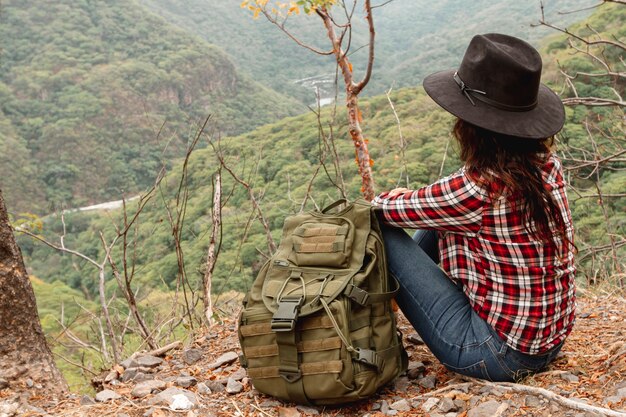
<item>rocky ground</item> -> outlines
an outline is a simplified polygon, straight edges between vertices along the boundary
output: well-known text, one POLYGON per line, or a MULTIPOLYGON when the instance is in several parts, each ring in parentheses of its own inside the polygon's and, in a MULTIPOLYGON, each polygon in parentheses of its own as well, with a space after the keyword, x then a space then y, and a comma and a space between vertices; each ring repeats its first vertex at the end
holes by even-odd
POLYGON ((25 416, 77 416, 156 417, 173 416, 196 417, 249 416, 270 417, 331 416, 335 417, 368 416, 373 417, 396 416, 464 417, 523 416, 585 417, 598 416, 626 416, 626 300, 623 296, 609 295, 595 296, 582 294, 579 299, 577 324, 560 355, 547 371, 524 380, 522 384, 491 383, 461 378, 442 367, 423 345, 408 323, 399 318, 410 360, 409 371, 367 401, 342 407, 305 407, 281 402, 261 394, 254 390, 237 360, 239 350, 233 319, 228 321, 183 347, 182 343, 156 355, 138 354, 102 374, 95 397, 72 394, 61 400, 54 400, 37 395, 35 386, 31 398, 19 397, 0 386, 0 417, 25 416))

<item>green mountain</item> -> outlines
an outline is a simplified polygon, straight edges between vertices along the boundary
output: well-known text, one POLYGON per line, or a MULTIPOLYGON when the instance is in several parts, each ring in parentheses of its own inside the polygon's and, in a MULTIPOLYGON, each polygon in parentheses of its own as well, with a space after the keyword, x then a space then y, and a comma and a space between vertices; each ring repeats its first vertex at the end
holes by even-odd
MULTIPOLYGON (((319 120, 313 113, 283 119, 240 135, 221 138, 216 134, 211 137, 212 144, 220 149, 229 168, 252 187, 274 239, 278 242, 284 216, 316 205, 322 207, 340 196, 337 187, 344 180, 348 198, 358 198, 360 183, 354 162, 354 150, 347 136, 343 109, 334 114, 333 108, 324 108, 319 120), (336 171, 332 156, 337 151, 341 175, 336 171)), ((193 153, 187 165, 187 204, 177 206, 175 196, 181 182, 182 161, 171 167, 168 177, 143 211, 128 237, 127 266, 134 274, 132 286, 141 310, 149 324, 170 322, 172 311, 183 302, 179 291, 175 297, 173 289, 196 289, 196 300, 211 228, 212 184, 219 162, 212 148, 206 147, 193 153), (188 285, 182 285, 176 246, 169 218, 184 213, 180 243, 184 256, 188 285)), ((363 104, 364 130, 370 142, 375 180, 379 191, 399 186, 418 187, 456 170, 459 164, 455 146, 448 133, 452 117, 435 105, 420 88, 395 89, 391 94, 400 125, 385 96, 369 97, 363 104), (407 146, 403 149, 400 132, 407 146)), ((626 232, 626 199, 609 197, 622 194, 626 184, 623 164, 618 157, 610 169, 566 171, 570 184, 570 202, 576 228, 576 243, 579 248, 579 282, 583 284, 611 278, 611 256, 591 256, 590 247, 611 246, 611 236, 624 236, 626 232), (595 194, 600 187, 605 197, 600 204, 595 194)), ((34 280, 40 312, 48 335, 59 333, 58 313, 63 305, 72 328, 82 338, 97 345, 95 323, 85 311, 75 307, 78 300, 87 310, 97 311, 97 270, 81 259, 55 251, 22 235, 20 244, 30 271, 42 280, 34 280)), ((266 236, 249 199, 248 191, 223 170, 223 221, 221 247, 213 283, 214 294, 224 294, 228 289, 243 290, 249 286, 268 253, 266 236)), ((593 155, 589 132, 595 134, 595 144, 606 151, 623 145, 623 108, 574 106, 567 108, 567 123, 558 140, 559 154, 566 159, 593 155)), ((115 210, 65 213, 65 229, 58 217, 45 217, 41 234, 55 243, 62 234, 66 246, 101 261, 104 256, 99 233, 109 242, 115 234, 114 226, 123 224, 122 212, 115 210)), ((565 37, 557 34, 543 41, 542 53, 546 64, 544 79, 565 97, 573 97, 573 91, 560 88, 565 82, 560 70, 573 74, 577 71, 602 73, 591 57, 572 52, 565 37)), ((586 23, 603 35, 611 34, 620 40, 626 39, 626 6, 600 7, 589 20, 571 27, 571 31, 584 31, 586 23)), ((107 271, 106 290, 115 322, 126 329, 128 311, 111 273, 107 271)), ((612 89, 597 76, 579 76, 572 81, 578 92, 608 98, 615 97, 612 89)), ((0 118, 2 140, 11 140, 14 166, 18 166, 26 145, 21 145, 10 122, 0 118)), ((101 359, 91 353, 56 345, 54 351, 88 366, 97 365, 101 359)), ((607 47, 604 52, 618 71, 626 71, 616 50, 607 47)), ((137 334, 125 334, 127 353, 140 344, 137 334)), ((124 265, 121 247, 117 245, 112 255, 118 266, 124 265)), ((626 93, 624 83, 617 82, 611 86, 623 97, 626 93)), ((126 203, 131 217, 137 207, 137 200, 126 203)), ((75 386, 84 388, 84 379, 73 376, 75 386)), ((622 263, 626 256, 623 245, 616 254, 622 263)))
POLYGON ((223 134, 237 134, 303 110, 300 106, 237 71, 231 59, 219 49, 153 15, 133 0, 63 0, 43 3, 33 0, 6 0, 2 5, 0 36, 2 40, 2 58, 0 62, 0 113, 1 185, 10 210, 39 212, 119 198, 122 193, 135 193, 150 183, 163 162, 181 155, 187 144, 190 132, 210 114, 223 134))
MULTIPOLYGON (((326 121, 333 116, 332 109, 323 109, 320 125, 315 114, 310 113, 263 126, 246 134, 221 139, 219 145, 230 168, 253 187, 272 232, 274 239, 278 240, 284 216, 313 204, 321 206, 341 196, 336 186, 341 180, 332 165, 332 149, 324 139, 330 132, 326 121)), ((420 88, 393 90, 392 96, 407 149, 400 149, 399 128, 386 96, 371 97, 363 103, 364 131, 370 142, 370 151, 375 162, 373 168, 378 191, 401 186, 417 187, 459 168, 454 144, 448 133, 451 117, 435 105, 420 88)), ((245 288, 251 281, 267 250, 265 234, 252 209, 247 190, 237 184, 224 172, 225 203, 222 246, 215 284, 216 291, 245 288)), ((136 282, 143 287, 166 287, 176 282, 178 271, 174 242, 164 203, 172 210, 172 198, 180 182, 178 177, 182 168, 180 164, 171 169, 167 184, 144 212, 134 240, 137 244, 135 259, 139 273, 136 282)), ((208 240, 212 200, 212 178, 219 164, 213 148, 195 151, 188 163, 188 196, 181 242, 191 279, 197 282, 208 240)), ((581 176, 569 175, 577 194, 572 196, 572 209, 580 226, 577 237, 584 246, 607 241, 605 209, 612 234, 622 231, 626 222, 623 199, 607 199, 602 208, 591 198, 575 198, 580 193, 594 192, 596 184, 615 194, 622 191, 625 179, 622 171, 605 169, 593 180, 581 176)), ((22 248, 29 257, 28 263, 35 273, 46 281, 59 279, 75 288, 83 288, 86 294, 94 294, 93 272, 76 260, 29 241, 22 241, 22 248)), ((561 138, 563 156, 571 157, 574 149, 583 152, 591 146, 583 121, 600 120, 605 124, 596 126, 618 134, 623 118, 623 109, 577 106, 567 108, 568 119, 561 138)), ((111 222, 120 222, 119 213, 109 214, 70 213, 66 215, 68 231, 65 242, 69 246, 97 257, 102 256, 97 230, 104 230, 111 237, 111 222)), ((552 61, 558 59, 562 67, 571 71, 589 69, 590 58, 572 54, 564 37, 559 35, 549 38, 544 49, 547 71, 544 79, 557 88, 563 80, 552 61)), ((339 121, 332 133, 349 199, 359 197, 360 183, 354 163, 354 150, 347 136, 344 111, 340 110, 334 118, 339 121)), ((604 7, 590 21, 594 28, 622 36, 626 11, 625 7, 604 7)), ((579 92, 586 91, 594 95, 609 94, 612 90, 601 85, 592 77, 576 81, 579 92)), ((49 219, 44 233, 51 238, 62 233, 58 219, 49 219)), ((598 135, 597 141, 606 140, 606 147, 612 139, 598 135)), ((572 30, 585 29, 581 23, 572 30)))
MULTIPOLYGON (((363 94, 371 95, 380 94, 392 87, 416 87, 427 73, 456 66, 471 36, 478 33, 501 32, 522 37, 535 44, 551 32, 547 29, 530 27, 541 18, 540 3, 511 0, 497 1, 480 0, 469 2, 443 0, 436 2, 425 0, 395 0, 373 10, 376 29, 376 57, 373 78, 363 94)), ((254 21, 249 10, 240 8, 240 0, 141 0, 143 4, 170 22, 215 44, 221 45, 232 58, 239 69, 279 91, 301 99, 308 104, 314 101, 314 91, 303 87, 294 81, 319 76, 335 79, 335 60, 331 57, 319 56, 299 46, 263 17, 254 21)), ((329 50, 325 31, 318 16, 293 16, 286 23, 286 27, 303 41, 322 50, 329 50)), ((546 16, 550 21, 564 25, 582 19, 589 14, 588 10, 570 14, 560 14, 556 12, 577 10, 589 5, 589 0, 553 0, 543 2, 546 16)), ((368 32, 359 5, 352 23, 351 55, 357 74, 363 67, 368 37, 368 32)), ((336 12, 336 16, 341 20, 342 12, 336 12)), ((349 8, 353 2, 346 2, 349 8)))

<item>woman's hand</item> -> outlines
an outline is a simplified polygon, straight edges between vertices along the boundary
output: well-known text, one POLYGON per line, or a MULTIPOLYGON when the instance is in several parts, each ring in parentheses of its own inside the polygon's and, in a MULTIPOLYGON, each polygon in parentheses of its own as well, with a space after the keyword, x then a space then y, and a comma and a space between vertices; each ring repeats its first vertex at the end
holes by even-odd
POLYGON ((412 191, 411 189, 405 188, 396 188, 388 192, 387 197, 395 197, 404 193, 412 191))

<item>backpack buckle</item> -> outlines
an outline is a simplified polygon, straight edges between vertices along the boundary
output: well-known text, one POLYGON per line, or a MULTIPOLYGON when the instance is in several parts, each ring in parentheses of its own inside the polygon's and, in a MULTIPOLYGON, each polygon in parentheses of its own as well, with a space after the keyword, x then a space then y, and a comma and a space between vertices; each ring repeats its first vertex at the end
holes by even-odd
POLYGON ((344 295, 357 303, 362 306, 367 306, 369 299, 369 293, 366 291, 352 284, 349 284, 344 292, 344 295))
POLYGON ((302 377, 302 373, 300 370, 294 371, 279 370, 279 375, 286 381, 290 383, 293 383, 297 381, 302 377))
POLYGON ((301 306, 305 298, 301 297, 295 298, 285 297, 278 302, 278 309, 273 315, 271 323, 271 330, 275 332, 287 332, 291 331, 295 328, 295 324, 298 318, 301 306))
POLYGON ((378 370, 383 369, 384 365, 383 359, 378 355, 376 351, 368 349, 355 348, 356 352, 354 359, 358 362, 363 363, 367 365, 375 367, 378 370))

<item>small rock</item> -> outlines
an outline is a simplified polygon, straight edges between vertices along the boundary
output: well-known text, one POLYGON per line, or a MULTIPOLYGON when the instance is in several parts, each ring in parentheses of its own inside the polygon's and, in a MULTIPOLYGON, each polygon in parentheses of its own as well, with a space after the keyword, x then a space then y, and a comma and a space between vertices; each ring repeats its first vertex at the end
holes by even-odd
POLYGON ((281 417, 300 417, 301 415, 297 408, 289 407, 291 408, 283 407, 279 407, 278 410, 278 416, 281 417))
POLYGON ((193 386, 197 384, 197 380, 195 377, 191 376, 180 376, 182 377, 178 377, 175 381, 175 384, 181 387, 186 388, 193 386))
POLYGON ((226 392, 230 394, 236 394, 242 392, 244 388, 243 384, 231 378, 229 378, 226 387, 226 392))
POLYGON ((459 384, 457 385, 456 390, 460 391, 466 394, 469 393, 469 388, 470 390, 471 383, 467 382, 469 383, 465 383, 459 384))
POLYGON ((447 413, 458 410, 456 405, 452 399, 447 397, 443 397, 440 401, 438 405, 438 409, 442 412, 447 413))
POLYGON ((423 362, 410 362, 408 368, 407 375, 409 379, 417 379, 423 376, 423 372, 424 373, 426 368, 423 362))
POLYGON ((142 355, 135 359, 136 363, 137 363, 137 367, 154 368, 161 364, 164 361, 161 358, 149 355, 142 355))
POLYGON ((2 378, 0 378, 0 390, 4 389, 9 387, 9 382, 6 380, 2 378))
POLYGON ((237 360, 239 356, 236 352, 232 351, 226 353, 222 355, 214 362, 208 365, 208 368, 212 370, 233 362, 237 360))
POLYGON ((621 388, 617 390, 616 396, 620 398, 621 399, 626 398, 626 386, 625 388, 621 388))
POLYGON ((380 404, 380 410, 383 414, 388 415, 388 413, 390 410, 390 408, 388 403, 386 400, 382 400, 380 404))
POLYGON ((417 333, 413 333, 407 336, 407 341, 413 344, 418 345, 423 345, 424 343, 423 339, 417 333))
POLYGON ((80 405, 92 405, 96 403, 96 402, 94 399, 87 395, 83 395, 80 400, 80 405))
POLYGON ((473 395, 469 400, 469 408, 474 408, 480 402, 482 397, 477 395, 473 395))
POLYGON ((418 384, 423 387, 427 389, 431 389, 435 388, 436 384, 436 377, 433 375, 428 375, 418 380, 418 384))
POLYGON ((116 380, 119 376, 118 372, 115 370, 111 370, 107 375, 104 380, 104 382, 109 383, 114 380, 116 380))
POLYGON ((203 382, 201 382, 197 384, 196 390, 199 394, 204 395, 210 395, 212 392, 210 388, 203 382))
POLYGON ((504 391, 497 387, 484 385, 479 391, 482 394, 492 395, 498 397, 504 395, 504 391))
POLYGON ((407 391, 407 390, 411 384, 408 378, 409 377, 398 377, 394 382, 394 390, 397 392, 403 392, 407 391))
POLYGON ((613 404, 619 403, 621 400, 621 398, 617 396, 611 396, 604 398, 603 401, 602 401, 604 405, 613 404))
POLYGON ((121 398, 121 395, 120 395, 114 391, 106 389, 102 391, 101 391, 96 394, 95 399, 98 402, 106 402, 111 400, 115 400, 121 398))
POLYGON ((483 403, 474 408, 469 410, 466 417, 492 417, 495 415, 500 415, 510 406, 506 403, 502 403, 494 400, 492 400, 483 403))
POLYGON ((217 381, 206 381, 205 383, 210 390, 215 393, 225 392, 225 386, 221 383, 217 381))
POLYGON ((199 361, 202 357, 204 352, 202 350, 198 349, 188 349, 183 352, 182 357, 183 361, 188 365, 194 364, 195 363, 199 361))
POLYGON ((173 401, 169 406, 171 410, 191 410, 195 405, 188 397, 182 394, 177 394, 173 396, 173 401))
POLYGON ((578 383, 579 381, 579 377, 569 372, 565 372, 567 373, 563 373, 560 375, 561 379, 571 383, 578 383))
POLYGON ((136 368, 127 368, 122 375, 122 382, 126 382, 130 381, 134 379, 138 372, 136 368))
POLYGON ((264 400, 259 406, 262 408, 275 408, 281 406, 282 404, 281 402, 274 400, 264 400))
POLYGON ((155 409, 154 407, 150 407, 143 415, 143 417, 152 417, 153 413, 154 413, 155 409))
POLYGON ((0 417, 9 417, 13 416, 18 412, 19 404, 20 403, 15 403, 1 402, 0 405, 0 417))
POLYGON ((527 395, 524 400, 524 405, 527 407, 533 407, 533 408, 541 406, 540 405, 540 400, 536 396, 528 395, 527 395))
POLYGON ((464 411, 467 409, 467 402, 460 399, 455 399, 454 402, 457 408, 457 411, 463 412, 464 411))
POLYGON ((379 411, 381 408, 381 403, 377 402, 373 404, 371 408, 371 411, 379 411))
POLYGON ((134 397, 139 398, 145 397, 155 391, 159 391, 164 389, 166 387, 166 383, 164 381, 156 380, 147 380, 149 381, 144 381, 136 385, 130 394, 134 397))
POLYGON ((131 417, 128 414, 124 413, 120 413, 115 417, 131 417))
POLYGON ((154 376, 150 374, 146 374, 142 372, 137 372, 133 379, 131 380, 137 383, 154 379, 154 376))
POLYGON ((27 379, 26 379, 25 383, 28 388, 33 388, 34 384, 33 380, 29 378, 27 379))
POLYGON ((130 356, 132 357, 128 358, 119 364, 125 369, 128 369, 134 367, 136 367, 134 357, 130 356))
POLYGON ((315 408, 306 406, 298 405, 296 408, 301 412, 305 414, 306 415, 318 415, 321 413, 315 408))
POLYGON ((198 404, 198 400, 193 392, 183 389, 174 387, 171 387, 159 393, 149 400, 148 399, 148 404, 153 405, 164 405, 170 407, 173 405, 176 400, 180 398, 179 396, 181 395, 185 396, 190 403, 194 405, 194 406, 198 404))
POLYGON ((245 368, 240 368, 238 369, 230 375, 230 378, 232 378, 238 381, 240 381, 247 376, 247 372, 245 368))
POLYGON ((407 399, 402 399, 391 404, 390 407, 395 410, 400 411, 408 411, 412 408, 410 404, 407 399))
POLYGON ((434 397, 430 397, 432 398, 428 398, 421 407, 425 412, 429 412, 439 403, 439 399, 434 397))

